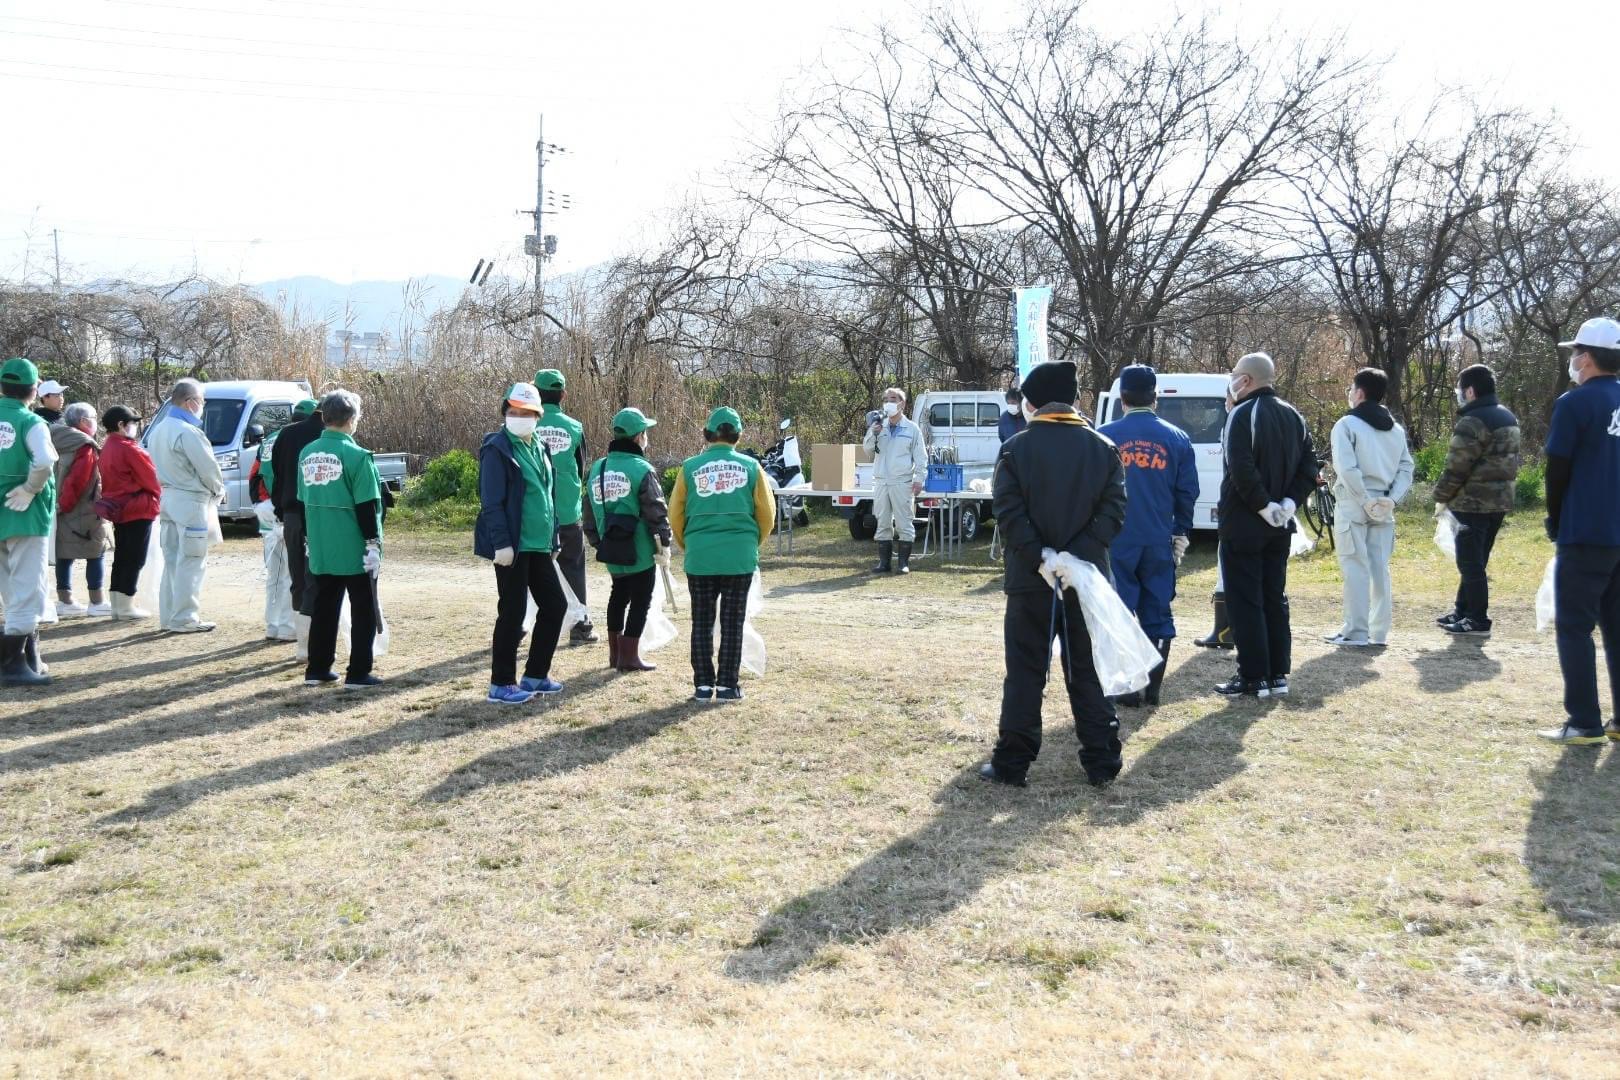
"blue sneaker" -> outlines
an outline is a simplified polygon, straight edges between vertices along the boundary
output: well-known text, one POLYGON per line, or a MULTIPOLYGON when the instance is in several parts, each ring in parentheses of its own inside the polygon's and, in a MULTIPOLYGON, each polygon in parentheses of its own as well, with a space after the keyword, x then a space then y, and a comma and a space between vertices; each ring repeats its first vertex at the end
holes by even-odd
POLYGON ((715 700, 718 702, 735 702, 744 700, 744 695, 743 690, 739 687, 718 687, 715 692, 715 700))
POLYGON ((525 703, 534 695, 530 692, 522 689, 516 685, 510 685, 502 686, 491 684, 487 696, 487 700, 495 703, 515 705, 525 703))
POLYGON ((519 687, 530 694, 547 695, 554 695, 562 692, 564 688, 563 684, 549 678, 536 679, 525 676, 520 679, 519 687))
POLYGON ((713 701, 715 693, 715 688, 711 686, 697 686, 694 691, 693 700, 703 702, 709 702, 713 701))

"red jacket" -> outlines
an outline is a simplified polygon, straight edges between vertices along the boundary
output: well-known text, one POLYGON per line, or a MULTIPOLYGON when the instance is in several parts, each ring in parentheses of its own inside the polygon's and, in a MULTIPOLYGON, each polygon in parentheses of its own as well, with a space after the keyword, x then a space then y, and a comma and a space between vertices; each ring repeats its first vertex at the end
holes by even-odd
POLYGON ((75 456, 58 490, 57 513, 65 513, 73 509, 93 483, 97 467, 97 449, 92 444, 81 447, 75 456))
POLYGON ((113 520, 114 524, 154 520, 158 517, 161 489, 151 457, 143 448, 123 434, 114 432, 108 435, 101 456, 102 499, 114 502, 127 498, 121 511, 113 520))

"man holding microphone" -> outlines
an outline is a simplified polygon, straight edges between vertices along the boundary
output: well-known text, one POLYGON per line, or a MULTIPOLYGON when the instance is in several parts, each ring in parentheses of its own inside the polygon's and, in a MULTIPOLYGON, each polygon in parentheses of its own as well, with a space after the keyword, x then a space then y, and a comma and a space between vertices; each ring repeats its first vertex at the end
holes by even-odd
POLYGON ((874 573, 891 573, 894 542, 898 537, 899 573, 910 574, 909 562, 915 537, 914 499, 922 490, 927 470, 928 456, 921 427, 904 415, 906 396, 902 389, 891 387, 884 391, 881 418, 873 423, 863 442, 863 448, 874 455, 873 480, 873 511, 877 521, 876 539, 879 545, 879 560, 873 569, 874 573))

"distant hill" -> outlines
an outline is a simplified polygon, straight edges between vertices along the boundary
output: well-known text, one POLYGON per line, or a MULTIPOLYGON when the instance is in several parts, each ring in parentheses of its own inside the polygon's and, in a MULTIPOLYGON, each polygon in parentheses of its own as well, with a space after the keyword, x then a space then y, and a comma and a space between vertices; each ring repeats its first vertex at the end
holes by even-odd
POLYGON ((466 285, 465 280, 439 275, 429 275, 409 281, 363 281, 345 285, 315 276, 301 276, 261 283, 251 287, 270 303, 286 311, 296 311, 303 319, 324 321, 332 331, 347 329, 359 333, 375 332, 396 335, 407 304, 407 287, 411 290, 412 301, 426 316, 457 303, 466 285))

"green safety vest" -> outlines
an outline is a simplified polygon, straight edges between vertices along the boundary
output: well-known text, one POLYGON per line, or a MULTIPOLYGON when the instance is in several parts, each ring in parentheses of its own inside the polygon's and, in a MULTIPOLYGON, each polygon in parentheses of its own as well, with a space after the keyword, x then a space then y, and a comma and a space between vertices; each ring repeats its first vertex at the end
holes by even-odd
POLYGON ((555 478, 555 512, 558 526, 564 527, 578 524, 581 519, 581 492, 582 480, 579 474, 579 461, 577 453, 583 443, 583 427, 580 422, 564 413, 557 404, 545 404, 535 431, 535 437, 550 450, 555 478))
POLYGON ((26 444, 28 434, 33 427, 49 427, 45 420, 25 407, 21 401, 11 398, 0 398, 0 539, 48 535, 56 508, 56 484, 53 469, 47 478, 45 486, 34 498, 26 510, 19 514, 5 507, 3 498, 14 488, 26 482, 30 471, 34 464, 26 444))
POLYGON ((686 513, 684 571, 689 575, 750 575, 757 569, 760 532, 755 515, 755 486, 762 481, 759 463, 724 444, 718 444, 683 463, 686 513))
MULTIPOLYGON (((641 517, 639 494, 643 480, 653 468, 642 456, 620 452, 610 452, 606 457, 596 462, 589 471, 587 488, 599 536, 606 530, 606 516, 611 513, 641 517)), ((654 550, 653 538, 645 521, 639 521, 635 539, 637 561, 632 565, 604 564, 612 575, 625 575, 641 572, 653 566, 654 550)))
POLYGON ((305 509, 305 526, 311 573, 326 575, 357 575, 365 572, 363 563, 366 541, 358 525, 355 508, 364 503, 376 501, 378 534, 381 539, 381 482, 371 453, 358 445, 349 434, 328 429, 301 451, 299 459, 298 496, 305 509))
POLYGON ((517 539, 517 551, 549 553, 552 549, 555 527, 553 500, 553 470, 547 463, 545 450, 538 439, 527 443, 508 432, 507 437, 524 483, 520 535, 517 539))

